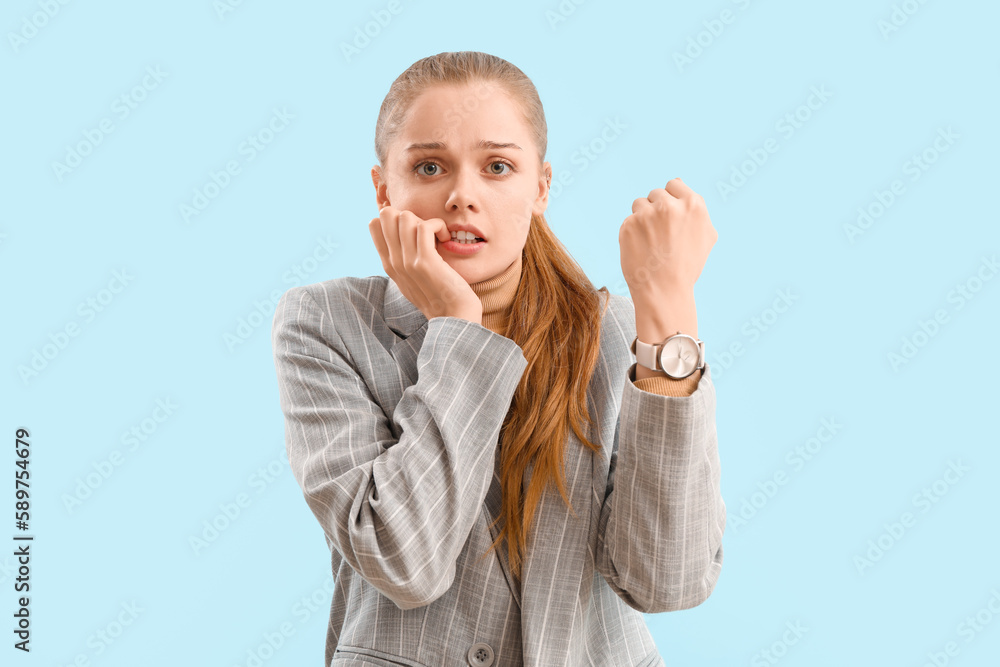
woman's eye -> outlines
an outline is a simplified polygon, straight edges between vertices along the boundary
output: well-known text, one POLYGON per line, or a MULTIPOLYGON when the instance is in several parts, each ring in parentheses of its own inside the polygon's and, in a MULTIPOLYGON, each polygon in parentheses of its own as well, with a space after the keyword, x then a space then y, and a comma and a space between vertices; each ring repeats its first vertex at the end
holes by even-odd
MULTIPOLYGON (((501 161, 496 161, 491 163, 490 167, 495 167, 499 165, 501 167, 507 167, 512 170, 511 164, 501 161)), ((510 172, 505 172, 501 171, 491 170, 494 175, 506 175, 510 172)))
POLYGON ((428 167, 432 167, 436 169, 437 165, 433 163, 429 162, 425 162, 418 165, 417 168, 422 174, 430 176, 430 175, 434 175, 434 172, 430 173, 423 171, 423 168, 428 167))

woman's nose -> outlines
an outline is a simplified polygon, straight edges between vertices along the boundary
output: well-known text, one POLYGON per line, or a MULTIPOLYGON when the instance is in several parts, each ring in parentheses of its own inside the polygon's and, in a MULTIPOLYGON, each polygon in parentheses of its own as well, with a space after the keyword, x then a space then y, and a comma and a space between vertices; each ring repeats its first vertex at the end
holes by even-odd
POLYGON ((475 177, 471 170, 462 168, 458 170, 452 180, 450 193, 446 203, 446 210, 451 211, 469 208, 475 211, 478 207, 476 191, 477 183, 475 177))

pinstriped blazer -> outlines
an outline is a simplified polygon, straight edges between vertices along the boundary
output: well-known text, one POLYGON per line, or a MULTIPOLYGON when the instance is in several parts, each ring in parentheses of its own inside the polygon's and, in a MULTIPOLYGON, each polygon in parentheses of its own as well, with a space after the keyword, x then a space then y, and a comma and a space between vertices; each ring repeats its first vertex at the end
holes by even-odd
POLYGON ((599 360, 587 392, 593 425, 587 437, 603 446, 598 454, 584 447, 571 430, 563 470, 575 517, 552 484, 546 489, 529 535, 521 585, 510 573, 506 542, 480 561, 503 526, 488 527, 501 511, 498 433, 527 362, 518 344, 476 323, 452 316, 427 319, 386 276, 340 278, 289 289, 278 302, 272 326, 272 344, 290 465, 308 506, 320 523, 330 552, 335 584, 326 639, 325 664, 340 667, 382 666, 664 666, 641 614, 693 608, 709 597, 721 572, 726 509, 721 494, 715 418, 715 392, 707 364, 694 394, 678 398, 644 391, 634 385, 634 360, 629 349, 636 326, 630 298, 614 294, 602 322, 599 360))

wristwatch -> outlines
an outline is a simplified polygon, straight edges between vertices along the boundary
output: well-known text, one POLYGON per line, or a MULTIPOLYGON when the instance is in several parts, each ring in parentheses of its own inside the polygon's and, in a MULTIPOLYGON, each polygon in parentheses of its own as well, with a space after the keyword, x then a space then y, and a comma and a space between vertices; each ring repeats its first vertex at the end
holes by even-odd
POLYGON ((688 377, 697 370, 704 368, 705 351, 703 342, 678 331, 676 334, 669 336, 659 344, 650 344, 639 341, 637 336, 632 342, 631 351, 636 358, 637 363, 653 371, 663 371, 670 377, 674 379, 682 379, 688 377))

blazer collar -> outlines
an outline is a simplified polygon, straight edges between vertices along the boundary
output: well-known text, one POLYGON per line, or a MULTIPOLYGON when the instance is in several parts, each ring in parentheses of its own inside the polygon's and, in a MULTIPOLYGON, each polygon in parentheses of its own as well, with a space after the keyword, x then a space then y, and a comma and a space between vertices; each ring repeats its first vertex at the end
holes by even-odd
POLYGON ((387 277, 388 282, 384 295, 383 311, 385 322, 390 329, 403 338, 407 338, 428 322, 424 314, 405 297, 392 279, 387 277))

